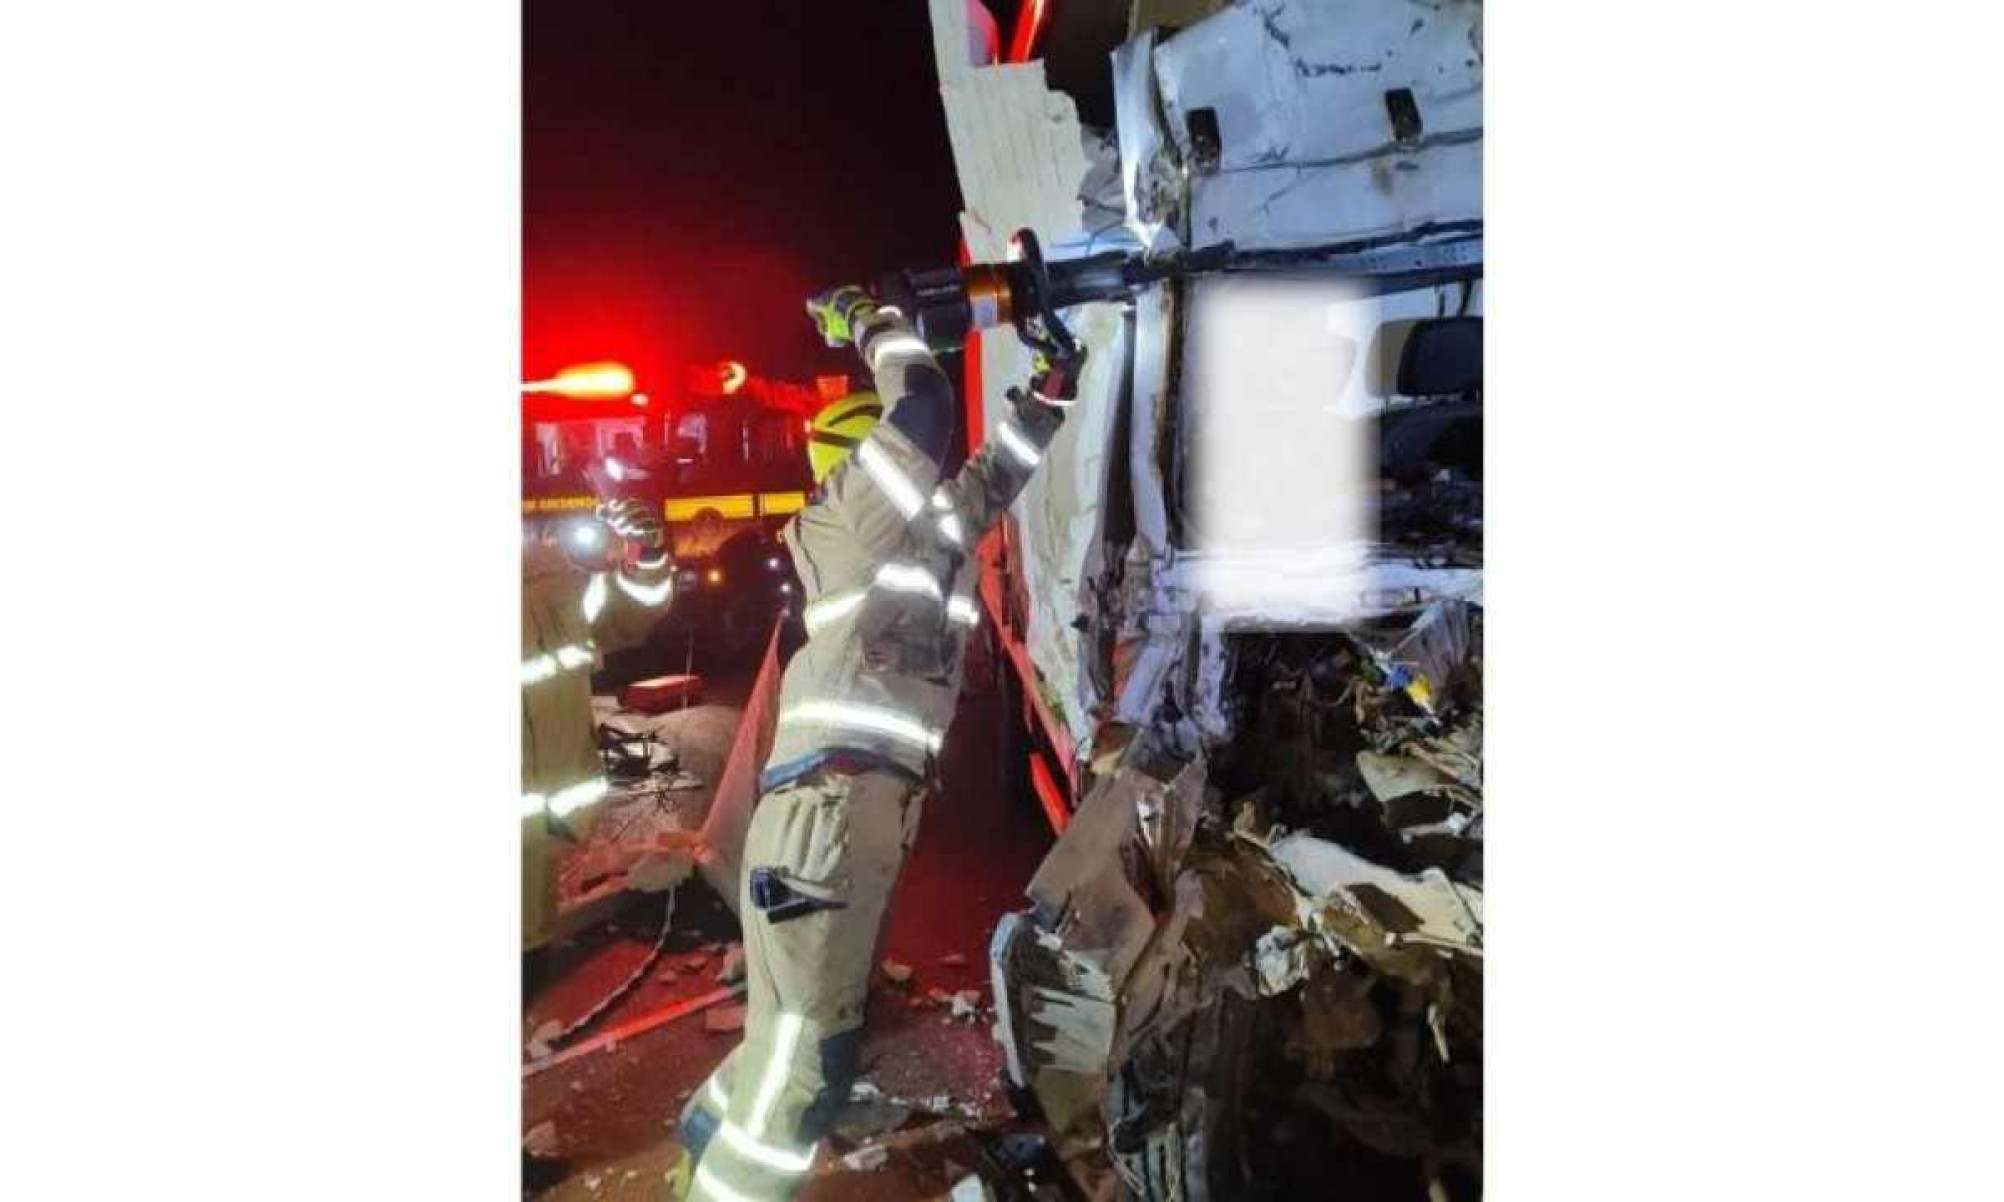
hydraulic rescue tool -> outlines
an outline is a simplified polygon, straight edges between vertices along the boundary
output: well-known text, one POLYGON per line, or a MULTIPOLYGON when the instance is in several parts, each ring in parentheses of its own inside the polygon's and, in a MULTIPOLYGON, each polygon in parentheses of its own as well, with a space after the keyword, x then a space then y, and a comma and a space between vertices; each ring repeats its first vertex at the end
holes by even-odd
POLYGON ((936 352, 962 347, 970 331, 1010 326, 1041 361, 1032 387, 1049 399, 1070 400, 1075 393, 1075 373, 1083 352, 1058 311, 1085 302, 1128 299, 1144 286, 1161 279, 1223 268, 1232 253, 1229 243, 1192 255, 1179 255, 1153 261, 1121 251, 1109 251, 1079 259, 1046 261, 1035 233, 1025 227, 1012 236, 1008 261, 939 269, 903 271, 880 280, 873 289, 880 304, 905 311, 919 335, 936 352))
POLYGON ((1430 225, 1392 238, 1298 249, 1241 251, 1230 243, 1153 258, 1118 249, 1075 259, 1046 260, 1034 231, 1022 228, 1011 239, 1009 260, 938 269, 906 270, 880 280, 873 289, 879 303, 901 308, 933 351, 960 348, 970 331, 1012 325, 1027 346, 1055 358, 1077 346, 1058 310, 1089 302, 1127 299, 1157 281, 1251 268, 1341 273, 1371 291, 1410 288, 1427 282, 1470 278, 1481 275, 1482 238, 1479 221, 1430 225))

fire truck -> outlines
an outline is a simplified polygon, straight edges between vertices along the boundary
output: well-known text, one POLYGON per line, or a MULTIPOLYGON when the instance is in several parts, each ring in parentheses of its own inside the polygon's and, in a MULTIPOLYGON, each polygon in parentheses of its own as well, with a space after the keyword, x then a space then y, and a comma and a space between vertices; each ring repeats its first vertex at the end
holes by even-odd
POLYGON ((767 631, 775 607, 793 608, 776 532, 803 505, 813 484, 805 449, 807 425, 818 408, 848 392, 847 376, 822 377, 807 385, 755 376, 740 362, 691 365, 670 394, 640 391, 618 398, 585 400, 557 395, 525 395, 522 446, 522 514, 525 530, 587 516, 606 493, 637 497, 660 509, 678 565, 676 616, 693 619, 736 645, 767 631))

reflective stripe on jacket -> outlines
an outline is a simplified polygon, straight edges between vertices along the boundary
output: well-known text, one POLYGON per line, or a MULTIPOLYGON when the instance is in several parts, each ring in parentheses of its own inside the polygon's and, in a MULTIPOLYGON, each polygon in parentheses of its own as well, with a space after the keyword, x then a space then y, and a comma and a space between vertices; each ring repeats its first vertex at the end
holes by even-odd
POLYGON ((931 353, 895 315, 866 330, 861 348, 875 375, 875 389, 885 405, 885 417, 850 457, 833 469, 814 500, 782 532, 804 588, 808 639, 786 668, 774 742, 760 786, 770 789, 810 769, 830 751, 854 751, 924 776, 940 750, 958 698, 965 638, 978 624, 974 547, 1019 493, 1042 456, 1043 444, 1007 417, 952 480, 940 480, 940 466, 906 436, 894 419, 915 372, 939 372, 931 353))
POLYGON ((651 569, 589 574, 575 567, 558 548, 537 543, 525 547, 523 564, 521 684, 522 696, 521 805, 525 820, 545 813, 561 820, 601 797, 607 789, 597 748, 591 702, 590 676, 602 650, 616 650, 642 641, 670 599, 673 566, 665 557, 651 569))

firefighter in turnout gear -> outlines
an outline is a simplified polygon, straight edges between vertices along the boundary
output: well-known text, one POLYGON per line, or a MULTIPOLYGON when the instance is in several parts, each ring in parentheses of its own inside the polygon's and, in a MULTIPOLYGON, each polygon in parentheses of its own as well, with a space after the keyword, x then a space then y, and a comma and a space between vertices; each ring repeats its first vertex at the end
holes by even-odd
POLYGON ((642 642, 670 599, 674 572, 661 520, 643 504, 625 498, 600 505, 595 518, 547 528, 524 547, 522 617, 522 712, 523 950, 541 948, 553 935, 558 914, 557 871, 564 845, 588 833, 594 805, 609 789, 598 750, 591 704, 590 674, 602 653, 642 642))
MULTIPOLYGON (((853 345, 873 373, 882 420, 858 426, 867 415, 825 413, 824 427, 854 445, 846 456, 816 456, 818 490, 782 533, 803 587, 808 640, 785 669, 776 731, 745 845, 740 900, 749 993, 744 1040, 691 1098, 680 1127, 694 1171, 690 1198, 714 1202, 791 1198, 848 1092, 855 1073, 869 975, 889 896, 912 844, 959 691, 964 641, 977 628, 975 545, 1024 487, 1062 421, 1062 397, 1012 390, 1013 407, 956 475, 942 474, 958 411, 949 381, 901 311, 876 305, 859 289, 843 288, 810 301, 809 311, 829 345, 853 345)), ((1076 361, 1038 380, 1075 380, 1076 361)), ((861 396, 831 405, 855 409, 861 396)))

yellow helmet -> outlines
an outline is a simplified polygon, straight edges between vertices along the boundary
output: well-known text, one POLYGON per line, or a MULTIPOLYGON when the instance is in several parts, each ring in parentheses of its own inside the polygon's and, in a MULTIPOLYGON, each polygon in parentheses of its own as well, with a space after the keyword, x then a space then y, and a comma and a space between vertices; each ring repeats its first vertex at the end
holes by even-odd
POLYGON ((808 439, 808 453, 813 477, 817 484, 823 482, 831 471, 867 436, 882 416, 883 408, 877 395, 872 392, 857 392, 844 397, 823 408, 813 419, 808 439))

